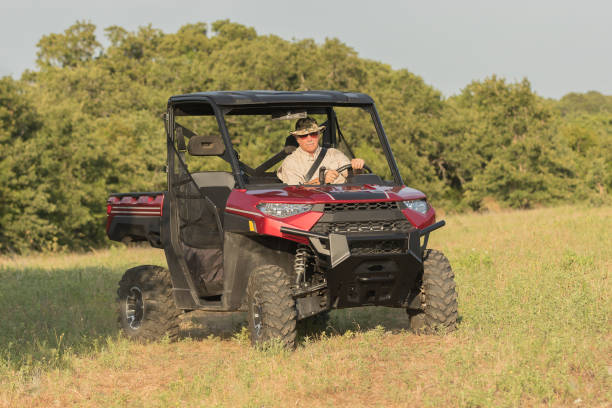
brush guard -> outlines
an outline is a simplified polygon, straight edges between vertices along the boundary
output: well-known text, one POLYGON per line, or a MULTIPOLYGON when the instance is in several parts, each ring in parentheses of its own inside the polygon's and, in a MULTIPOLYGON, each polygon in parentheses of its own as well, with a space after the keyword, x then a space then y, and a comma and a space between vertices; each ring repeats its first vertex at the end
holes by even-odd
POLYGON ((338 234, 332 233, 328 235, 286 227, 282 227, 280 232, 308 238, 323 267, 327 270, 326 276, 329 300, 328 304, 335 308, 340 308, 371 305, 398 307, 407 307, 417 300, 422 272, 422 257, 428 242, 429 233, 445 225, 443 220, 421 230, 416 229, 408 233, 400 232, 386 232, 351 234, 338 234))

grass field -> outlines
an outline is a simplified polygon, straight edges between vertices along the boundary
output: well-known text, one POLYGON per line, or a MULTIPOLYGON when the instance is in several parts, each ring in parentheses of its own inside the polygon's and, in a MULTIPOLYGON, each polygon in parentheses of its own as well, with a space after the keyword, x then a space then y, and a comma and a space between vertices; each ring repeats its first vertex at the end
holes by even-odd
POLYGON ((418 336, 404 330, 409 324, 403 310, 368 308, 334 311, 329 329, 318 338, 300 338, 296 352, 289 352, 273 347, 258 351, 249 346, 242 313, 209 316, 201 312, 183 316, 183 340, 145 345, 130 344, 118 334, 114 309, 116 284, 125 269, 140 264, 165 264, 162 251, 151 249, 114 249, 84 254, 37 255, 28 257, 0 258, 0 406, 133 406, 270 407, 507 406, 555 406, 612 407, 612 208, 562 208, 447 216, 447 227, 432 234, 429 246, 445 251, 455 271, 459 298, 459 330, 444 336, 418 336))

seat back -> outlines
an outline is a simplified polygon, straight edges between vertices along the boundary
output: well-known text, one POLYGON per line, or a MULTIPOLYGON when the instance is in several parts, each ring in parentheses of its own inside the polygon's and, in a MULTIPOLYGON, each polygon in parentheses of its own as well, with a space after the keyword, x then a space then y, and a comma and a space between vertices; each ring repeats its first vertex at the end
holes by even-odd
POLYGON ((208 187, 219 187, 224 186, 231 190, 235 186, 235 182, 234 178, 232 174, 228 172, 216 171, 210 171, 206 172, 198 172, 190 173, 199 188, 208 187))

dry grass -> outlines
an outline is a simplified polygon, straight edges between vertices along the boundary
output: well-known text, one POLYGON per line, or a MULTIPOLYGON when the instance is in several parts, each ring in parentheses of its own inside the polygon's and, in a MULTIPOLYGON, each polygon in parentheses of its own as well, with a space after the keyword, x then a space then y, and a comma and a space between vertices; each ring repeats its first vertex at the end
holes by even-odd
POLYGON ((116 249, 87 254, 49 255, 0 259, 0 406, 200 406, 204 407, 449 406, 612 406, 612 332, 611 328, 612 208, 583 209, 565 208, 447 216, 448 226, 432 235, 429 245, 443 250, 451 261, 457 277, 461 321, 457 332, 444 336, 417 336, 405 331, 407 319, 403 310, 364 308, 332 312, 332 325, 320 338, 302 338, 296 352, 287 352, 273 346, 263 351, 253 350, 246 340, 243 314, 214 315, 199 313, 184 316, 184 339, 177 343, 162 342, 145 346, 132 344, 118 336, 112 304, 116 283, 125 268, 138 264, 165 264, 162 251, 150 249, 116 249))

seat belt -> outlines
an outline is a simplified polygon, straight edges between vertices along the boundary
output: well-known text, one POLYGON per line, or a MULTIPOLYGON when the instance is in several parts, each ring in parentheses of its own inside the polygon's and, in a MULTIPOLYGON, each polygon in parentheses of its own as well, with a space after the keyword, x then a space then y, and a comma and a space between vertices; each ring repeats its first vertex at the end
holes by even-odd
POLYGON ((316 170, 322 162, 325 156, 327 151, 327 147, 322 147, 320 152, 317 158, 307 173, 305 177, 305 183, 308 183, 311 179, 316 170))

